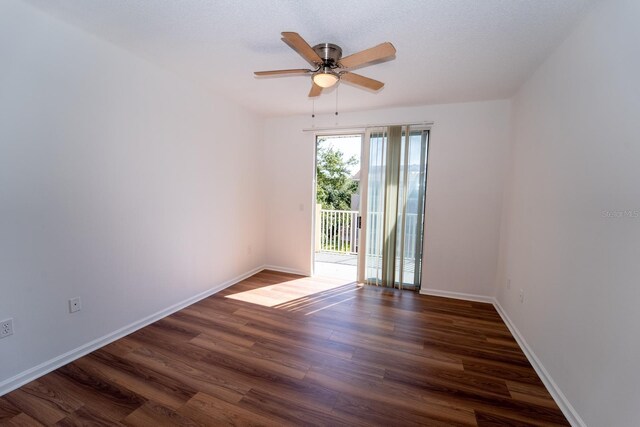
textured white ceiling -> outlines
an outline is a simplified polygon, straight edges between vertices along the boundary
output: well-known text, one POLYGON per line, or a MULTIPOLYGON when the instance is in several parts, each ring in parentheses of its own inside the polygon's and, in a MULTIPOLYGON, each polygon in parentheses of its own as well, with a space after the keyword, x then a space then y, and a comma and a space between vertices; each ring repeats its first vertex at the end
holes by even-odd
MULTIPOLYGON (((25 0, 41 9, 209 87, 229 99, 267 116, 310 113, 313 104, 307 97, 311 79, 306 76, 264 79, 254 78, 252 71, 288 68, 306 68, 307 63, 279 39, 281 31, 299 32, 312 45, 323 42, 335 43, 343 47, 344 56, 388 40, 395 45, 398 53, 395 60, 360 69, 359 73, 386 82, 386 87, 376 94, 343 84, 338 89, 340 111, 361 110, 392 106, 484 100, 509 97, 553 48, 559 44, 593 0, 319 0, 313 1, 277 0, 25 0)), ((315 101, 316 112, 330 112, 335 108, 336 94, 333 88, 315 101)))

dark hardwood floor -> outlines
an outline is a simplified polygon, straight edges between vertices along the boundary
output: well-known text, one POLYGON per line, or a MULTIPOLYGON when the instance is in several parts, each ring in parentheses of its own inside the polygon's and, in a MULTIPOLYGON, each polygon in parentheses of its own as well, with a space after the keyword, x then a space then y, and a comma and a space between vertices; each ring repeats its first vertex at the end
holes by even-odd
POLYGON ((569 425, 491 304, 418 295, 411 292, 352 285, 265 271, 138 331, 26 385, 0 398, 0 425, 207 425, 481 425, 569 425))

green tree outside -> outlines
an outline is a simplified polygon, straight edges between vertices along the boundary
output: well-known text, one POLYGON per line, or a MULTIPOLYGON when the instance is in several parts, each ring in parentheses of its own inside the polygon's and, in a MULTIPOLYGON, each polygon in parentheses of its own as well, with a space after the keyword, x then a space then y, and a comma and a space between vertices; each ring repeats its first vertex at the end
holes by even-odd
POLYGON ((354 155, 348 159, 344 159, 343 153, 331 146, 324 148, 319 146, 317 153, 317 165, 316 169, 317 183, 316 199, 318 204, 321 204, 323 209, 334 210, 351 210, 351 197, 358 189, 358 182, 351 177, 349 166, 359 163, 354 155))

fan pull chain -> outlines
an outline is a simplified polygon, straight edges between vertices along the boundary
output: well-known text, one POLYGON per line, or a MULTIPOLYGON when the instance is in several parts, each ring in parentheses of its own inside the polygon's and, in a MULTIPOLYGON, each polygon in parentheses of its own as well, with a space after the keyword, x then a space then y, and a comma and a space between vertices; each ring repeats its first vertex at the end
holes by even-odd
POLYGON ((338 121, 338 98, 339 86, 340 85, 336 86, 336 91, 335 89, 336 96, 335 111, 336 121, 336 125, 338 121))
POLYGON ((312 98, 312 116, 311 114, 312 120, 312 127, 315 127, 315 98, 312 98))

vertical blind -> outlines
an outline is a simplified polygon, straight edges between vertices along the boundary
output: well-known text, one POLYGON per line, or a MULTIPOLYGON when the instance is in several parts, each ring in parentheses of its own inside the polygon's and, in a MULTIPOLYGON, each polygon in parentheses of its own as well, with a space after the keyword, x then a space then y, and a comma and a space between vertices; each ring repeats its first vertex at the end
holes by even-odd
POLYGON ((391 126, 369 129, 369 159, 365 271, 365 279, 368 284, 391 287, 419 289, 421 280, 423 239, 424 231, 424 211, 428 146, 428 130, 406 126, 391 126))

